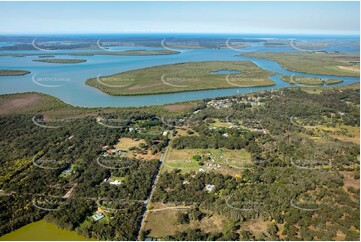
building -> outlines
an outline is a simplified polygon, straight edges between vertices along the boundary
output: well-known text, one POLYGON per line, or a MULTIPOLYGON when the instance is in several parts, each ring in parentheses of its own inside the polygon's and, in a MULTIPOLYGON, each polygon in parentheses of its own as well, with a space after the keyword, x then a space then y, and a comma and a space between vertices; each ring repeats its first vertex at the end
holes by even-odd
POLYGON ((70 169, 70 168, 63 171, 62 170, 62 174, 69 174, 73 171, 70 169))
POLYGON ((121 183, 121 181, 117 180, 109 182, 109 184, 114 185, 120 185, 121 183))
POLYGON ((104 218, 104 215, 102 213, 98 212, 97 212, 91 217, 96 221, 98 221, 104 218))
POLYGON ((215 188, 215 186, 210 184, 208 184, 205 186, 205 190, 209 192, 212 192, 215 188))
POLYGON ((117 152, 117 150, 115 149, 110 149, 106 151, 108 154, 113 155, 111 154, 116 154, 117 152))

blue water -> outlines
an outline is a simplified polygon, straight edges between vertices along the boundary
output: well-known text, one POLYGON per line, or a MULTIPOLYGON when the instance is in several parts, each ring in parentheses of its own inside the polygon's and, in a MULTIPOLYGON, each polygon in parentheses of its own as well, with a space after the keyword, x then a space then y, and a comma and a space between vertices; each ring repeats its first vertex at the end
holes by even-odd
MULTIPOLYGON (((299 73, 285 70, 276 62, 262 59, 250 58, 236 55, 253 51, 254 46, 250 46, 239 51, 230 49, 198 49, 182 50, 181 54, 157 56, 90 56, 72 57, 64 55, 56 58, 75 58, 88 59, 85 63, 63 65, 59 64, 41 63, 31 61, 38 58, 37 56, 17 57, 12 57, 4 56, 0 57, 0 69, 22 69, 31 71, 31 74, 19 77, 0 77, 0 94, 4 94, 35 91, 48 94, 57 97, 66 103, 76 106, 89 107, 110 107, 143 106, 156 105, 223 96, 227 96, 264 90, 294 86, 281 80, 280 75, 310 76, 324 78, 334 78, 341 79, 345 82, 336 85, 344 85, 359 82, 359 77, 340 77, 299 73), (141 96, 110 96, 95 88, 85 85, 86 79, 102 75, 108 75, 120 72, 152 66, 185 62, 206 61, 220 61, 224 60, 237 61, 246 60, 251 61, 260 67, 277 73, 270 78, 277 84, 269 87, 237 88, 176 93, 170 94, 151 95, 141 96)), ((352 47, 348 45, 333 46, 327 45, 324 50, 330 49, 348 52, 357 52, 360 46, 352 47)), ((288 46, 271 48, 271 47, 258 46, 256 51, 270 51, 275 52, 292 51, 296 51, 288 46)), ((31 53, 52 55, 52 52, 34 51, 22 51, 21 53, 31 53)), ((149 49, 144 47, 122 47, 122 50, 131 49, 149 49)), ((76 53, 80 50, 72 50, 76 53)))
POLYGON ((241 72, 237 70, 220 70, 218 71, 212 72, 212 74, 238 74, 241 72))

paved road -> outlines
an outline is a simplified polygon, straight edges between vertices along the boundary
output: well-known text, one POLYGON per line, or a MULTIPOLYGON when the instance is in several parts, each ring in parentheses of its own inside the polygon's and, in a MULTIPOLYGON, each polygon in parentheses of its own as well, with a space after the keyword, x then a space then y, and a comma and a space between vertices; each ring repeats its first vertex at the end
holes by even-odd
POLYGON ((156 185, 159 179, 162 167, 163 167, 164 161, 167 155, 170 146, 170 142, 161 156, 160 161, 160 166, 157 174, 153 184, 151 192, 147 200, 146 204, 146 210, 143 215, 142 218, 141 225, 138 234, 138 242, 140 239, 140 235, 142 230, 144 230, 145 224, 148 214, 150 211, 149 206, 150 208, 151 201, 156 188, 156 185))

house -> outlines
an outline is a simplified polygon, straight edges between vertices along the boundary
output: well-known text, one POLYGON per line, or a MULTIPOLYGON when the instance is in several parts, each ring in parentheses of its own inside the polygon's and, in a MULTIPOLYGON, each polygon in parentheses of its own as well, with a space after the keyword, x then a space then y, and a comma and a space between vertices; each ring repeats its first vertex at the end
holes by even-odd
POLYGON ((145 241, 156 241, 156 239, 147 237, 146 239, 145 237, 145 241))
POLYGON ((205 190, 209 192, 212 192, 215 188, 215 186, 210 184, 208 184, 205 186, 205 190))
POLYGON ((107 153, 113 155, 111 154, 116 154, 117 152, 117 150, 115 149, 110 149, 106 151, 107 153))
POLYGON ((117 180, 109 182, 109 184, 114 185, 120 185, 121 183, 121 181, 117 180))
POLYGON ((96 221, 98 221, 104 218, 104 215, 102 213, 98 212, 97 212, 91 217, 96 221))
POLYGON ((200 168, 199 171, 200 172, 204 173, 206 171, 202 168, 200 168))
POLYGON ((62 174, 69 174, 73 171, 70 169, 70 168, 63 171, 62 170, 62 174))

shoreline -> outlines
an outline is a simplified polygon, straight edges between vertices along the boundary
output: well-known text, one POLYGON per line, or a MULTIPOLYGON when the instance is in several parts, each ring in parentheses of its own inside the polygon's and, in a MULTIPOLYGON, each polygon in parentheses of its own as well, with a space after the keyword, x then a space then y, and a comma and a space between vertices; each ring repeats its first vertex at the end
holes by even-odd
MULTIPOLYGON (((113 107, 111 106, 102 107, 102 106, 93 107, 79 106, 64 102, 64 101, 57 97, 49 94, 38 92, 20 92, 14 93, 0 94, 0 102, 3 97, 18 95, 29 95, 36 94, 44 96, 52 99, 58 103, 58 104, 67 106, 73 108, 77 108, 86 110, 90 110, 94 109, 94 111, 101 109, 130 109, 157 108, 161 108, 170 105, 177 105, 188 104, 205 101, 206 100, 218 99, 222 99, 234 97, 244 95, 252 95, 258 93, 268 92, 273 90, 294 89, 298 88, 305 89, 318 89, 323 91, 328 89, 328 87, 318 86, 310 87, 295 86, 291 87, 284 87, 268 90, 263 90, 251 92, 236 94, 228 96, 220 96, 212 98, 204 98, 196 100, 182 101, 156 105, 130 106, 113 107)), ((360 90, 360 82, 352 83, 351 84, 341 85, 332 88, 339 89, 346 89, 353 88, 353 86, 357 86, 360 90)), ((0 112, 0 116, 2 115, 0 112)))

